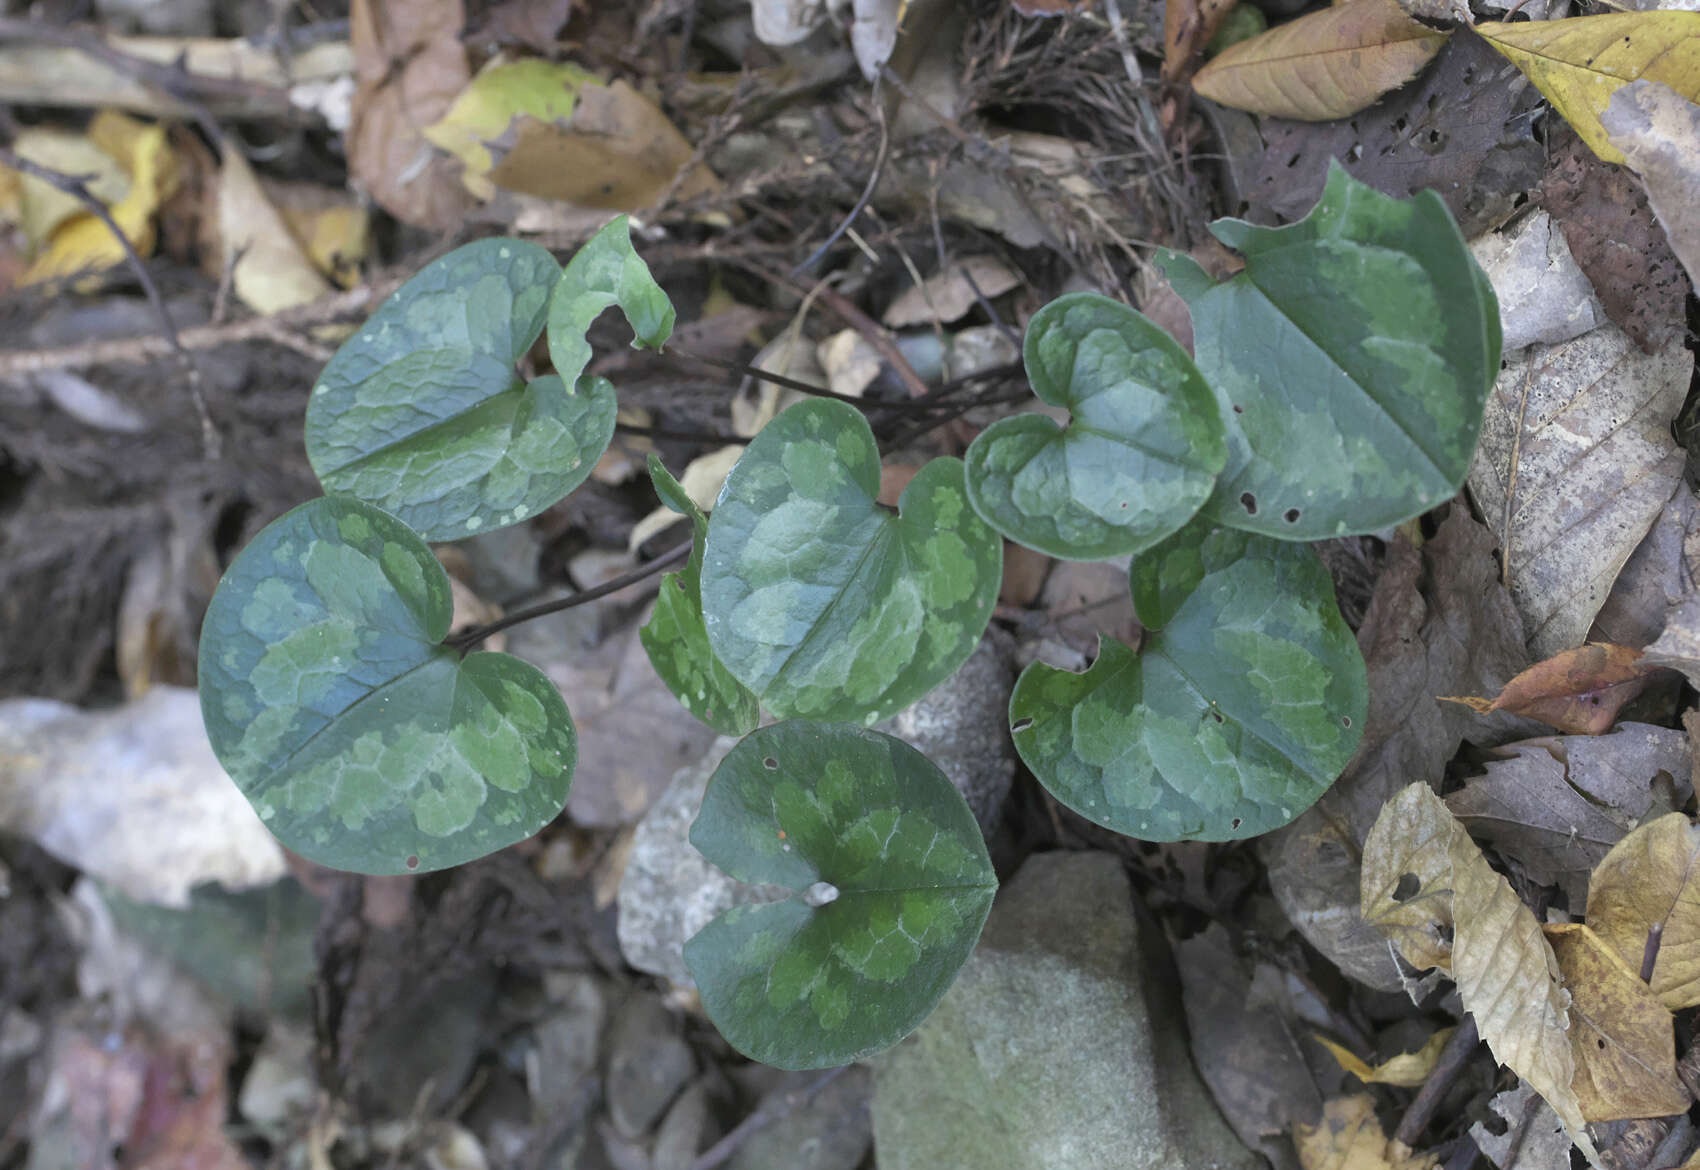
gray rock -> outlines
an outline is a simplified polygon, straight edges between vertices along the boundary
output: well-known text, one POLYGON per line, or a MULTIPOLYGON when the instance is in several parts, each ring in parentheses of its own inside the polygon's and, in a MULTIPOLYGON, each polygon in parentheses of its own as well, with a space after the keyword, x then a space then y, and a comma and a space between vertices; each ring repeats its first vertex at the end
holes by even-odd
MULTIPOLYGON (((854 1170, 861 1163, 872 1141, 870 1110, 872 1087, 867 1070, 856 1066, 839 1075, 811 1099, 760 1130, 743 1143, 728 1162, 728 1170, 854 1170)), ((773 1103, 771 1098, 801 1091, 821 1077, 820 1073, 795 1074, 761 1101, 764 1108, 773 1103)))
POLYGON ((1019 761, 1008 728, 1008 703, 1015 680, 1012 640, 999 631, 989 631, 963 665, 939 687, 877 728, 902 739, 930 758, 963 794, 986 836, 996 830, 1019 761))
POLYGON ((734 904, 789 896, 791 891, 736 882, 701 856, 688 840, 689 827, 700 810, 709 777, 738 740, 720 736, 698 764, 679 770, 672 782, 639 823, 619 888, 617 934, 622 953, 634 968, 665 977, 682 986, 695 987, 683 960, 682 947, 686 940, 734 904))
POLYGON ((875 1063, 874 1127, 880 1170, 1252 1170, 1262 1164, 1229 1130, 1195 1073, 1166 953, 1145 943, 1121 863, 1109 853, 1050 853, 1029 859, 996 902, 977 949, 938 1009, 915 1034, 875 1063))
POLYGON ((719 1135, 710 1110, 712 1078, 705 1076, 694 1081, 682 1092, 669 1109, 658 1128, 650 1157, 653 1170, 687 1170, 700 1151, 719 1135))
POLYGON ((670 1104, 696 1072, 695 1057, 681 1035, 679 1022, 662 1004, 658 996, 639 992, 627 1000, 616 1014, 610 1030, 609 1053, 605 1080, 608 1114, 616 1133, 629 1140, 641 1137, 661 1118, 670 1104))
POLYGON ((574 1106, 584 1079, 595 1070, 606 1011, 606 999, 601 983, 593 974, 564 972, 550 992, 560 1003, 532 1028, 536 1071, 532 1088, 535 1116, 546 1119, 574 1106))

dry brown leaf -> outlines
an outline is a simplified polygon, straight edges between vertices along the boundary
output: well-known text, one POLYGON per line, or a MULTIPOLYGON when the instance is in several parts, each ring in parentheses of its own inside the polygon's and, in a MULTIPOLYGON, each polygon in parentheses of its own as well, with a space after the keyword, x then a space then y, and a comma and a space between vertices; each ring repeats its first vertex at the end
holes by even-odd
POLYGON ((1684 805, 1691 795, 1692 752, 1687 736, 1679 730, 1627 722, 1605 736, 1544 737, 1496 748, 1485 772, 1446 797, 1448 806, 1476 838, 1520 865, 1524 874, 1537 883, 1562 886, 1572 913, 1579 913, 1586 903, 1589 876, 1596 864, 1640 821, 1684 805))
POLYGON ((1478 744, 1518 737, 1511 715, 1479 716, 1462 707, 1436 702, 1434 694, 1450 690, 1500 688, 1527 663, 1519 615, 1499 581, 1491 534, 1462 508, 1454 508, 1436 535, 1417 550, 1402 536, 1393 543, 1358 636, 1368 669, 1370 700, 1363 745, 1343 776, 1291 826, 1265 839, 1271 887, 1286 914, 1306 939, 1355 980, 1388 991, 1400 991, 1400 976, 1385 939, 1363 921, 1360 912, 1360 846, 1385 802, 1414 778, 1439 779, 1462 738, 1478 744))
POLYGON ((1205 48, 1235 4, 1235 0, 1165 0, 1165 13, 1163 22, 1164 56, 1160 76, 1166 83, 1179 84, 1189 79, 1202 58, 1205 48))
POLYGON ((1415 1154, 1401 1143, 1387 1138, 1374 1111, 1374 1098, 1365 1092, 1327 1101, 1321 1123, 1315 1126, 1295 1125, 1294 1141, 1303 1170, 1430 1170, 1438 1164, 1435 1159, 1415 1154))
POLYGON ((1700 188, 1700 107, 1668 86, 1643 79, 1624 86, 1614 94, 1600 121, 1610 140, 1644 181, 1650 202, 1672 248, 1695 285, 1700 287, 1700 220, 1691 195, 1700 188))
POLYGON ((1455 1028, 1444 1028, 1433 1034, 1418 1051, 1399 1054, 1372 1066, 1348 1049, 1317 1033, 1313 1036, 1336 1060, 1343 1070, 1356 1077, 1365 1084, 1381 1083, 1410 1088, 1419 1087, 1428 1077, 1455 1028))
POLYGON ((1587 924, 1633 971, 1642 971, 1651 933, 1658 933, 1650 983, 1651 991, 1669 1009, 1678 1010, 1700 1004, 1700 829, 1681 813, 1671 813, 1637 828, 1614 847, 1594 871, 1590 881, 1587 924))
MULTIPOLYGON (((694 155, 691 144, 655 104, 621 79, 608 85, 583 82, 566 126, 525 116, 516 117, 506 133, 488 144, 495 163, 488 172, 489 180, 503 189, 599 209, 632 211, 644 209, 659 201, 694 155)), ((700 163, 680 181, 673 198, 683 200, 717 189, 720 181, 700 163)))
POLYGON ((1414 966, 1449 968, 1463 1003, 1497 1060, 1533 1086, 1562 1119, 1574 1142, 1593 1161, 1598 1161, 1572 1084, 1576 1070, 1568 1032, 1568 994, 1563 988, 1558 963, 1533 913, 1519 900, 1504 877, 1494 871, 1459 822, 1424 782, 1404 788, 1382 811, 1364 844, 1362 910, 1365 920, 1381 928, 1414 966))
POLYGON ((435 152, 422 130, 438 120, 471 77, 460 38, 465 16, 461 0, 353 0, 349 13, 357 84, 350 127, 346 138, 351 178, 391 214, 410 224, 434 230, 458 229, 473 201, 458 180, 458 163, 435 152))
POLYGON ((1221 104, 1262 115, 1316 121, 1347 117, 1373 104, 1379 97, 1411 80, 1439 51, 1449 35, 1416 22, 1393 0, 1354 0, 1350 3, 1308 14, 1227 49, 1198 72, 1192 82, 1195 92, 1221 104))
POLYGON ((978 303, 976 292, 989 299, 1018 286, 1021 278, 995 256, 981 255, 955 261, 917 286, 910 287, 895 299, 882 316, 883 323, 893 328, 937 322, 947 324, 957 321, 978 303))
POLYGON ((1525 670, 1509 682, 1497 697, 1439 696, 1443 701, 1458 703, 1484 714, 1502 710, 1535 719, 1571 734, 1598 735, 1610 730, 1621 707, 1644 689, 1647 676, 1655 667, 1644 661, 1641 650, 1609 644, 1592 643, 1558 654, 1525 670))
POLYGON ((1681 406, 1692 371, 1692 357, 1677 339, 1653 355, 1642 354, 1619 327, 1607 324, 1561 346, 1531 348, 1525 358, 1511 360, 1494 385, 1468 484, 1508 553, 1507 584, 1524 617, 1531 652, 1545 658, 1580 644, 1618 573, 1658 516, 1682 477, 1683 454, 1670 435, 1670 423, 1681 406))
POLYGON ((1543 929, 1556 956, 1570 1000, 1570 1042, 1576 1070, 1572 1083, 1585 1118, 1592 1122, 1668 1116, 1685 1110, 1692 1099, 1677 1076, 1673 1018, 1633 970, 1585 924, 1549 924, 1543 929))

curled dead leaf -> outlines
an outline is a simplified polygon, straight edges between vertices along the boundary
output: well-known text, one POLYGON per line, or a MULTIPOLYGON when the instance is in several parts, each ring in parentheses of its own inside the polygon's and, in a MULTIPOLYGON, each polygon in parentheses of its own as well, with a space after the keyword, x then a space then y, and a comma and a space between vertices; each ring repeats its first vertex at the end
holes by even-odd
POLYGON ((1439 696, 1442 701, 1462 704, 1484 714, 1502 710, 1539 720, 1570 734, 1598 735, 1610 730, 1621 707, 1641 692, 1654 666, 1644 661, 1641 650, 1611 644, 1590 643, 1540 662, 1513 678, 1496 698, 1439 696))
POLYGON ((1681 813, 1670 813, 1637 828, 1616 845, 1595 869, 1589 883, 1587 924, 1636 973, 1643 971, 1649 953, 1653 957, 1649 988, 1664 1006, 1674 1011, 1700 1004, 1700 829, 1681 813))
POLYGON ((1438 1164, 1435 1159, 1415 1154, 1402 1143, 1387 1137, 1374 1111, 1374 1099, 1366 1092, 1327 1101, 1321 1122, 1314 1126, 1294 1125, 1294 1141, 1303 1170, 1430 1170, 1438 1164))
POLYGON ((1454 1028, 1444 1028, 1433 1034, 1418 1051, 1402 1053, 1372 1066, 1348 1049, 1317 1033, 1313 1036, 1335 1059, 1344 1070, 1366 1084, 1379 1083, 1411 1088, 1421 1085, 1432 1071, 1454 1028))

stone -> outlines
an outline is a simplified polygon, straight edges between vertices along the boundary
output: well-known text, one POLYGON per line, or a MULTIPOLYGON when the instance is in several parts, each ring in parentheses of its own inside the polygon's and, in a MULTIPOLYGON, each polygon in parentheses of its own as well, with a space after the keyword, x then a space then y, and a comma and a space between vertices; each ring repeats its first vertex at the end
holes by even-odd
POLYGON ((534 1026, 532 1037, 536 1059, 534 1110, 539 1117, 554 1116, 575 1106, 585 1079, 595 1071, 607 1007, 602 984, 596 976, 580 971, 551 976, 551 998, 558 1001, 549 1013, 534 1026))
POLYGON ((959 670, 927 695, 876 728, 906 741, 933 761, 964 796, 986 836, 996 830, 1019 762, 1008 726, 1008 704, 1015 680, 1013 641, 1000 631, 989 631, 959 670))
MULTIPOLYGON (((726 1170, 857 1170, 872 1141, 870 1106, 873 1086, 866 1068, 852 1067, 832 1080, 814 1096, 748 1138, 729 1159, 726 1170)), ((763 1099, 761 1108, 775 1104, 773 1098, 804 1092, 823 1075, 817 1072, 793 1074, 763 1099)))
POLYGON ((689 828, 699 811, 710 776, 738 740, 720 736, 698 763, 679 770, 670 785, 638 824, 618 894, 617 936, 622 954, 634 968, 666 978, 683 987, 695 987, 682 955, 683 943, 718 915, 738 903, 788 897, 792 891, 737 882, 701 856, 688 839, 689 828))
POLYGON ((692 1082, 675 1100, 658 1126, 650 1157, 653 1170, 688 1170, 700 1151, 720 1135, 711 1111, 713 1076, 705 1075, 692 1082))
POLYGON ((1167 950, 1137 918, 1129 881, 1113 854, 1056 852, 1032 856, 1001 892, 974 954, 934 1014, 911 1037, 874 1062, 873 1120, 880 1170, 1252 1170, 1263 1165, 1230 1131, 1194 1070, 1167 950))
POLYGON ((679 1022, 656 995, 640 992, 631 996, 617 1012, 610 1028, 609 1052, 605 1078, 607 1110, 614 1129, 621 1137, 632 1141, 642 1136, 659 1120, 697 1070, 694 1055, 682 1036, 679 1022))

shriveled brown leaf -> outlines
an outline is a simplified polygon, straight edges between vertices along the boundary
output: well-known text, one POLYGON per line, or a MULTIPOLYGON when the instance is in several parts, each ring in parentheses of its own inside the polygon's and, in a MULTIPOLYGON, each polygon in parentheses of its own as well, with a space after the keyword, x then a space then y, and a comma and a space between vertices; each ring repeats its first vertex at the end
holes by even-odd
POLYGON ((1465 1008, 1474 1016, 1479 1031, 1497 1059, 1533 1086, 1563 1120, 1575 1144, 1592 1160, 1597 1160, 1572 1083, 1576 1071, 1568 1034, 1568 1000, 1557 962, 1536 918, 1486 860, 1462 826, 1424 782, 1405 787, 1382 811, 1363 848, 1362 916, 1383 931, 1414 966, 1449 969, 1465 1008))
POLYGON ((1352 0, 1348 3, 1303 16, 1227 49, 1194 75, 1192 86, 1197 93, 1218 103, 1262 115, 1320 122, 1353 115, 1413 78, 1438 52, 1448 37, 1412 19, 1394 0, 1352 0))
POLYGON ((1400 536, 1392 545, 1358 638, 1368 667, 1370 699, 1363 746, 1344 774, 1317 803, 1292 825, 1263 840, 1271 886, 1284 911, 1307 940, 1356 981, 1391 992, 1402 987, 1385 939, 1360 916, 1360 848, 1381 808, 1400 787, 1418 777, 1438 781, 1462 739, 1490 743, 1518 737, 1518 721, 1504 713, 1484 718, 1462 707, 1436 702, 1435 694, 1462 689, 1499 688, 1527 664, 1520 619, 1499 580, 1491 535, 1462 508, 1455 508, 1420 551, 1400 536))
POLYGON ((1430 1170, 1438 1164, 1433 1158, 1415 1154, 1401 1143, 1388 1138, 1375 1114, 1373 1097, 1366 1092, 1327 1101, 1321 1123, 1315 1126, 1295 1126, 1294 1140, 1301 1165, 1307 1170, 1430 1170))
POLYGON ((1692 1100, 1676 1074, 1673 1017, 1621 957, 1583 923, 1548 924, 1543 930, 1556 956, 1570 997, 1570 1041, 1576 1071, 1572 1083, 1584 1117, 1591 1122, 1667 1116, 1685 1110, 1692 1100))
POLYGON ((465 19, 461 0, 353 0, 350 10, 350 35, 355 54, 356 87, 347 142, 350 176, 384 208, 403 222, 434 230, 458 229, 473 201, 459 181, 459 164, 435 152, 422 130, 437 121, 471 78, 460 36, 465 19))
POLYGON ((1434 1033, 1418 1051, 1402 1053, 1373 1065, 1363 1060, 1349 1049, 1318 1034, 1314 1037, 1339 1063, 1342 1069, 1366 1084, 1380 1083, 1409 1088, 1420 1086, 1429 1076, 1454 1029, 1444 1028, 1434 1033))
POLYGON ((1657 932, 1656 953, 1649 984, 1654 995, 1671 1011, 1700 1004, 1700 830, 1684 814, 1671 813, 1639 827, 1616 845, 1595 870, 1590 881, 1587 924, 1629 967, 1640 973, 1652 933, 1657 932))
POLYGON ((1586 902, 1589 873, 1641 819, 1684 805, 1691 795, 1692 752, 1687 736, 1679 730, 1628 722, 1605 736, 1544 737, 1496 748, 1484 774, 1472 778, 1446 798, 1447 805, 1477 839, 1484 840, 1503 856, 1515 860, 1532 881, 1563 887, 1572 913, 1580 913, 1586 902))
POLYGON ((1621 707, 1641 692, 1653 667, 1643 661, 1642 651, 1622 646, 1592 643, 1557 654, 1518 675, 1495 698, 1454 696, 1440 696, 1444 701, 1462 704, 1482 714, 1504 710, 1539 720, 1571 734, 1599 735, 1611 728, 1621 707))

